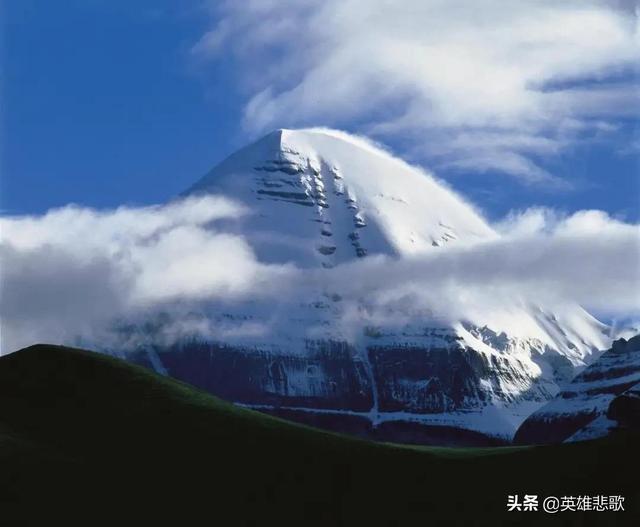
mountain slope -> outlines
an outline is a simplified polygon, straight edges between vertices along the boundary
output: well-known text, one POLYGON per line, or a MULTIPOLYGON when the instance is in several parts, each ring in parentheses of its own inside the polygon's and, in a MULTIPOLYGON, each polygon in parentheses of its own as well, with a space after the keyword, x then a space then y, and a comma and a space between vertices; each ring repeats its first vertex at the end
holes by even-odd
POLYGON ((572 440, 588 439, 607 435, 618 424, 607 417, 607 411, 616 397, 628 391, 633 387, 640 384, 640 334, 628 340, 620 339, 614 342, 612 348, 604 353, 598 360, 583 371, 568 384, 554 399, 527 418, 517 431, 515 441, 522 444, 537 443, 551 443, 572 440))
POLYGON ((622 524, 637 518, 640 488, 633 465, 627 462, 635 452, 635 436, 623 436, 603 441, 541 448, 455 449, 411 448, 365 442, 306 428, 233 406, 183 384, 118 360, 88 352, 53 346, 37 346, 0 358, 0 458, 4 462, 0 477, 0 521, 9 524, 161 524, 200 525, 205 522, 227 525, 406 525, 427 519, 438 524, 467 525, 489 521, 506 525, 538 525, 545 513, 506 513, 507 494, 569 495, 573 493, 625 495, 626 513, 567 513, 556 515, 558 524, 577 525, 601 524, 603 519, 622 524))

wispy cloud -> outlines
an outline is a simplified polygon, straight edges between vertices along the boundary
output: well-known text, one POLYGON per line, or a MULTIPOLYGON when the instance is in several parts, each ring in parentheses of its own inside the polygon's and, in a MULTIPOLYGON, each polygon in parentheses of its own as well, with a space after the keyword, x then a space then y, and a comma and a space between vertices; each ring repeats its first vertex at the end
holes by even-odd
POLYGON ((640 96, 635 85, 640 44, 636 3, 588 0, 512 2, 492 0, 409 0, 397 3, 384 0, 327 0, 322 2, 291 0, 211 1, 210 5, 216 25, 192 48, 197 56, 212 57, 232 53, 241 67, 249 95, 243 118, 248 131, 260 132, 273 127, 319 125, 350 127, 381 137, 402 136, 413 144, 413 152, 434 165, 480 172, 490 170, 511 174, 528 183, 554 184, 560 182, 538 164, 538 156, 552 156, 581 141, 615 128, 616 119, 638 115, 640 96))

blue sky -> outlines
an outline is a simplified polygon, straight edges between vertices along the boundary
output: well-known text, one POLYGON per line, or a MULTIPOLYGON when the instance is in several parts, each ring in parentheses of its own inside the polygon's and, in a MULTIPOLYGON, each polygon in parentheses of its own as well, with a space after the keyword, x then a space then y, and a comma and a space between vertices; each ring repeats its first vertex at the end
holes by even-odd
MULTIPOLYGON (((428 74, 404 79, 404 71, 384 61, 373 65, 380 70, 425 88, 420 97, 403 85, 391 92, 383 85, 376 109, 369 107, 358 83, 364 77, 375 89, 377 78, 370 70, 358 71, 359 56, 333 79, 356 93, 348 111, 340 111, 339 94, 325 88, 310 104, 306 99, 313 80, 332 73, 323 55, 326 41, 346 49, 355 49, 354 43, 336 38, 348 11, 336 23, 336 32, 293 34, 285 26, 280 36, 260 33, 272 21, 305 30, 304 23, 322 14, 309 10, 284 14, 275 7, 269 13, 251 3, 148 1, 125 2, 100 0, 68 1, 23 0, 5 3, 3 16, 2 105, 2 171, 0 207, 7 214, 37 213, 72 202, 94 207, 160 203, 182 191, 227 155, 270 128, 317 125, 331 126, 369 135, 411 161, 432 169, 496 220, 512 209, 542 206, 571 211, 595 208, 634 222, 640 218, 640 167, 638 117, 629 108, 637 95, 636 73, 618 49, 596 49, 600 62, 586 63, 567 83, 578 96, 560 92, 562 107, 578 106, 559 126, 546 116, 525 129, 512 123, 517 119, 533 121, 514 87, 514 103, 506 109, 496 106, 489 89, 480 92, 494 113, 485 115, 474 106, 459 114, 437 111, 443 94, 456 93, 456 86, 437 84, 428 74), (597 100, 620 99, 583 112, 585 98, 581 87, 615 87, 597 100), (487 122, 505 117, 507 124, 500 123, 498 135, 487 122), (521 137, 526 146, 506 144, 514 136, 521 137), (308 52, 309 64, 300 65, 300 50, 308 52), (579 131, 565 132, 568 123, 580 123, 579 131), (470 129, 472 141, 459 141, 470 129), (282 41, 288 33, 296 45, 282 41), (456 150, 443 155, 455 141, 456 150), (290 78, 277 78, 280 71, 290 78)), ((540 69, 547 91, 559 68, 546 48, 539 48, 546 67, 540 69)), ((602 31, 617 30, 607 13, 595 12, 593 21, 602 24, 602 31)), ((541 88, 534 103, 555 104, 557 99, 545 99, 541 88)), ((443 108, 461 106, 458 99, 444 99, 443 108)), ((375 18, 371 18, 370 33, 381 36, 375 18)), ((400 15, 398 27, 411 36, 411 26, 403 27, 400 15)), ((520 73, 529 82, 530 71, 520 73)), ((416 38, 412 45, 425 44, 416 38)))

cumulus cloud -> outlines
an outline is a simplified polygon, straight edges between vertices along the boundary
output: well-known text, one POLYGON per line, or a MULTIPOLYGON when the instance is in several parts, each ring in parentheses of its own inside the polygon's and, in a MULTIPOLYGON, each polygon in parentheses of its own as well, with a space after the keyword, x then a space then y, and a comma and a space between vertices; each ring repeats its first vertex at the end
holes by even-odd
POLYGON ((0 219, 2 271, 2 301, 0 312, 2 323, 2 350, 10 350, 39 341, 69 342, 73 339, 106 330, 115 319, 129 317, 173 302, 238 298, 248 293, 255 294, 256 285, 264 281, 263 289, 267 292, 270 275, 278 270, 260 264, 243 238, 219 232, 216 227, 218 221, 247 213, 242 207, 223 198, 201 197, 175 202, 168 205, 139 208, 124 207, 108 211, 100 211, 74 206, 53 210, 42 216, 8 217, 0 219))
POLYGON ((505 2, 494 0, 406 0, 398 3, 381 0, 329 0, 321 2, 306 0, 210 1, 215 26, 192 48, 196 56, 212 58, 231 52, 242 66, 248 98, 243 116, 246 129, 259 132, 275 127, 316 125, 349 126, 380 137, 401 136, 413 144, 413 155, 427 160, 434 168, 505 172, 529 183, 561 183, 536 162, 538 155, 554 155, 568 147, 616 129, 617 120, 638 114, 640 98, 635 82, 640 45, 638 9, 635 3, 591 0, 505 2))
POLYGON ((399 323, 430 313, 449 320, 474 319, 493 310, 534 304, 549 307, 579 303, 587 308, 614 315, 627 316, 640 314, 640 226, 619 221, 599 211, 584 211, 567 216, 546 209, 534 209, 511 215, 495 226, 501 237, 469 246, 451 244, 420 256, 398 259, 374 256, 328 269, 303 269, 290 265, 267 265, 260 261, 242 236, 226 233, 224 222, 251 212, 223 198, 208 196, 188 199, 161 206, 100 211, 74 206, 54 210, 42 216, 5 217, 1 219, 2 295, 0 311, 3 353, 40 341, 67 343, 97 342, 103 347, 137 344, 140 328, 151 328, 155 344, 168 344, 188 334, 226 340, 240 338, 270 340, 275 333, 286 336, 296 332, 322 330, 322 309, 303 308, 323 299, 333 305, 335 320, 346 331, 364 323, 400 316, 399 323))

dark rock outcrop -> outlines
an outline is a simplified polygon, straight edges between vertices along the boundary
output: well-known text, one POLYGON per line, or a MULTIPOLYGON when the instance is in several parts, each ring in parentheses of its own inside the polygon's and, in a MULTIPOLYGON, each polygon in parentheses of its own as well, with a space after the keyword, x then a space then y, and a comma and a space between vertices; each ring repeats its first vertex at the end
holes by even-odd
POLYGON ((554 443, 570 440, 593 438, 608 434, 616 425, 610 421, 619 419, 629 425, 637 426, 637 411, 632 394, 636 393, 632 388, 640 383, 640 334, 628 340, 620 339, 614 342, 611 349, 606 352, 594 363, 573 379, 557 397, 525 420, 516 433, 514 440, 520 444, 535 444, 554 443))
MULTIPOLYGON (((255 405, 294 406, 328 409, 346 409, 354 411, 368 411, 373 405, 372 388, 364 365, 351 346, 343 342, 308 342, 306 352, 295 355, 262 350, 235 348, 213 343, 194 342, 173 346, 160 352, 161 361, 168 374, 229 401, 255 405)), ((137 352, 133 358, 135 362, 152 367, 147 352, 137 352)))

